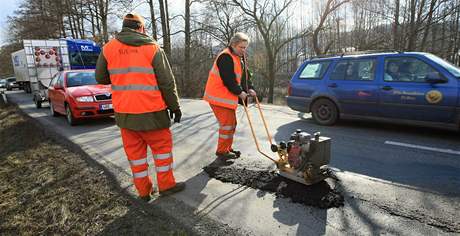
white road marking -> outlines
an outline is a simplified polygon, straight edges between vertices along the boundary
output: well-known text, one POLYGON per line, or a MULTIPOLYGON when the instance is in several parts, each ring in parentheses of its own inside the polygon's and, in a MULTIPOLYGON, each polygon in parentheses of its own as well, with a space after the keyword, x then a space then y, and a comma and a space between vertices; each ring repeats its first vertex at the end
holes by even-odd
POLYGON ((405 143, 390 141, 385 141, 385 144, 400 146, 419 149, 432 151, 444 153, 460 155, 460 151, 458 151, 450 149, 443 149, 432 147, 418 145, 405 143))

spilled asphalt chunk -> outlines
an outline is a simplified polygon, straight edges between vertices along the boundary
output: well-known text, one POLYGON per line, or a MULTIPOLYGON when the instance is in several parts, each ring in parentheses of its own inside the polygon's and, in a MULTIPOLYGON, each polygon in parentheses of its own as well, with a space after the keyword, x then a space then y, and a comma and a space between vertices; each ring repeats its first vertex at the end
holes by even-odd
POLYGON ((322 181, 316 184, 308 186, 296 182, 278 175, 275 171, 263 170, 254 170, 238 167, 231 165, 233 160, 227 160, 225 161, 216 161, 205 167, 203 169, 208 175, 210 177, 225 182, 247 186, 252 188, 274 193, 277 197, 290 198, 295 203, 303 204, 309 206, 313 206, 324 209, 336 207, 340 207, 344 205, 344 196, 336 189, 332 188, 327 181, 322 181))

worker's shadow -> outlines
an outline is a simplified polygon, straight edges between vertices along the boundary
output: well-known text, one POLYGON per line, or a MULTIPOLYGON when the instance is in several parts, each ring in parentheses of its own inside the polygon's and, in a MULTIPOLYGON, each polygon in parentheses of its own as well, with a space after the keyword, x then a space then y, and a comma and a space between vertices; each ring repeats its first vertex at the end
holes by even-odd
MULTIPOLYGON (((278 210, 273 213, 273 218, 277 220, 281 225, 280 227, 297 227, 296 231, 296 235, 324 235, 326 231, 327 217, 327 209, 321 209, 313 207, 308 207, 301 204, 296 203, 292 203, 289 198, 276 197, 273 203, 273 208, 278 210)), ((295 231, 292 229, 281 230, 284 232, 290 232, 295 231)))
POLYGON ((208 165, 204 167, 202 171, 196 175, 190 178, 185 182, 188 187, 185 189, 186 193, 182 195, 185 198, 180 200, 189 203, 187 204, 197 208, 196 214, 198 221, 205 217, 215 209, 227 200, 237 194, 247 188, 243 186, 232 191, 224 194, 209 202, 209 201, 205 204, 203 204, 208 196, 205 192, 205 188, 207 187, 208 183, 212 178, 207 174, 217 169, 217 168, 233 164, 233 160, 226 160, 216 159, 208 165), (204 168, 208 168, 206 172, 204 168))

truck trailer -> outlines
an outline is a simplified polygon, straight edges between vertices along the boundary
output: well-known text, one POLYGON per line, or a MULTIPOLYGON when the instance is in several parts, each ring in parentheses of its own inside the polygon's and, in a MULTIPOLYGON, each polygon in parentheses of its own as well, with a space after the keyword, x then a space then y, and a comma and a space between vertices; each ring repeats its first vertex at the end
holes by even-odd
POLYGON ((95 69, 97 59, 101 49, 96 43, 90 40, 74 39, 52 39, 48 40, 23 40, 23 49, 13 52, 11 55, 16 79, 22 89, 28 93, 32 93, 34 102, 37 108, 41 107, 42 102, 48 101, 47 89, 52 78, 59 70, 80 69, 95 69))

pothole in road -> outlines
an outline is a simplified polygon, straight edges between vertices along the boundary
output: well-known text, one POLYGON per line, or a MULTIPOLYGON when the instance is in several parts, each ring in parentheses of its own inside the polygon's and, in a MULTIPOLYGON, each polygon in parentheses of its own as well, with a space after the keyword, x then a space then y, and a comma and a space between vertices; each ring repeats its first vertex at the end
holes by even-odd
POLYGON ((278 175, 275 171, 259 170, 253 170, 230 165, 219 165, 213 163, 203 168, 206 173, 212 178, 225 182, 236 184, 244 185, 252 188, 274 193, 278 197, 290 198, 293 202, 325 209, 335 207, 340 207, 344 205, 344 196, 336 189, 332 188, 327 181, 322 181, 316 184, 308 186, 301 184, 278 175))

